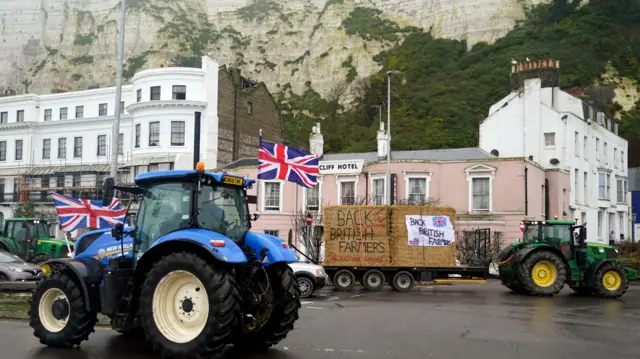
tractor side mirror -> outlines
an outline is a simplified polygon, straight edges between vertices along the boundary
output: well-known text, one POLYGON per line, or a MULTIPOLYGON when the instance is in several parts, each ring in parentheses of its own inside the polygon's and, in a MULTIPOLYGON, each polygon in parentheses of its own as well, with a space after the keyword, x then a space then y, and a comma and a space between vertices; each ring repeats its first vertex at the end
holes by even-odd
POLYGON ((121 223, 116 223, 112 228, 111 232, 112 236, 116 241, 120 241, 122 239, 124 231, 124 225, 121 223))
POLYGON ((257 196, 253 195, 248 195, 247 198, 247 203, 250 204, 257 204, 257 196))
POLYGON ((105 180, 105 181, 103 189, 103 196, 102 200, 103 206, 108 206, 111 202, 113 198, 114 194, 114 182, 115 184, 114 178, 110 177, 105 180))
POLYGON ((252 221, 257 221, 259 219, 260 215, 256 213, 254 213, 250 215, 251 222, 252 221))

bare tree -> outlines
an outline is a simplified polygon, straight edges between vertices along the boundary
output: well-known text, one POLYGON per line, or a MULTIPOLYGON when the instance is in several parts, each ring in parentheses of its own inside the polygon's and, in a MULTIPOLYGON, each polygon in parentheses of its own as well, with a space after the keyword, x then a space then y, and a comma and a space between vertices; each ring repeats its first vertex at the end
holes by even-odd
POLYGON ((461 265, 466 266, 488 266, 497 256, 500 251, 503 241, 501 232, 493 232, 493 237, 484 237, 482 231, 477 228, 470 228, 472 229, 455 230, 455 236, 457 251, 457 258, 461 265))
POLYGON ((323 243, 323 216, 321 210, 313 211, 307 211, 299 208, 292 216, 292 222, 293 228, 304 248, 304 253, 301 249, 294 247, 294 248, 313 263, 317 264, 320 263, 321 257, 321 251, 323 243), (307 217, 308 213, 311 217, 311 225, 307 225, 307 217))

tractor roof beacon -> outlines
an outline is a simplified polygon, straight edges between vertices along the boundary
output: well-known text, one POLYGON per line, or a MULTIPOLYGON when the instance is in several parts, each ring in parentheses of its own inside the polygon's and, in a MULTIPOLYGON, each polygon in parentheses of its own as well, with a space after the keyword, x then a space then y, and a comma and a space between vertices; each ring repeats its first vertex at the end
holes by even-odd
MULTIPOLYGON (((48 274, 35 291, 31 301, 31 325, 40 341, 48 346, 69 347, 88 339, 99 312, 111 317, 112 328, 122 333, 144 332, 155 350, 168 357, 179 358, 208 356, 220 352, 226 344, 233 343, 256 349, 265 349, 284 339, 297 319, 300 306, 299 290, 289 264, 297 261, 296 253, 279 239, 269 235, 250 231, 250 221, 257 219, 258 215, 249 215, 249 202, 255 203, 255 197, 246 194, 255 181, 226 174, 205 172, 203 163, 198 162, 195 170, 178 170, 147 173, 135 177, 135 187, 116 187, 117 190, 135 194, 140 201, 135 227, 116 226, 110 231, 102 230, 86 233, 77 240, 75 258, 50 260, 43 266, 48 274)), ((105 193, 113 193, 113 188, 105 188, 105 193)))
POLYGON ((587 234, 586 223, 579 225, 574 221, 560 220, 528 220, 523 221, 524 229, 522 241, 513 244, 504 249, 498 256, 499 276, 503 284, 513 291, 524 294, 540 296, 553 296, 560 292, 566 283, 578 294, 588 294, 606 298, 618 298, 625 294, 630 280, 637 279, 638 272, 620 265, 617 250, 612 246, 587 242, 587 234))

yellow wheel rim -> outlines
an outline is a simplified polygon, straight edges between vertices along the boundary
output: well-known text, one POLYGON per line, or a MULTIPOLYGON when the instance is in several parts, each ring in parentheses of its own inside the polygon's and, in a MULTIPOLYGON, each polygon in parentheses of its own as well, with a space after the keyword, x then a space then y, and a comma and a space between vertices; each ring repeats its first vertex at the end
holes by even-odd
POLYGON ((557 270, 554 264, 550 262, 546 261, 542 261, 535 264, 532 271, 531 275, 533 280, 535 284, 541 287, 548 287, 552 285, 556 281, 557 277, 557 270))
POLYGON ((604 274, 602 281, 604 286, 607 290, 614 291, 620 288, 622 281, 622 280, 619 274, 615 271, 609 271, 604 274))

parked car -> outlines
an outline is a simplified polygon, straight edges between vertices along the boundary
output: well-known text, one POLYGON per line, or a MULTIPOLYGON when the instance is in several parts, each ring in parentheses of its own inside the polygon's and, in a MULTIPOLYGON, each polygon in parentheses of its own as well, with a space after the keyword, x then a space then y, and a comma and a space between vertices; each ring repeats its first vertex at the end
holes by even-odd
POLYGON ((312 295, 316 291, 324 287, 327 283, 328 277, 322 266, 307 262, 297 262, 288 264, 293 270, 300 289, 300 294, 302 298, 306 298, 312 295))
POLYGON ((39 281, 43 276, 43 272, 40 266, 25 261, 19 257, 6 251, 0 251, 0 282, 20 282, 39 281))

